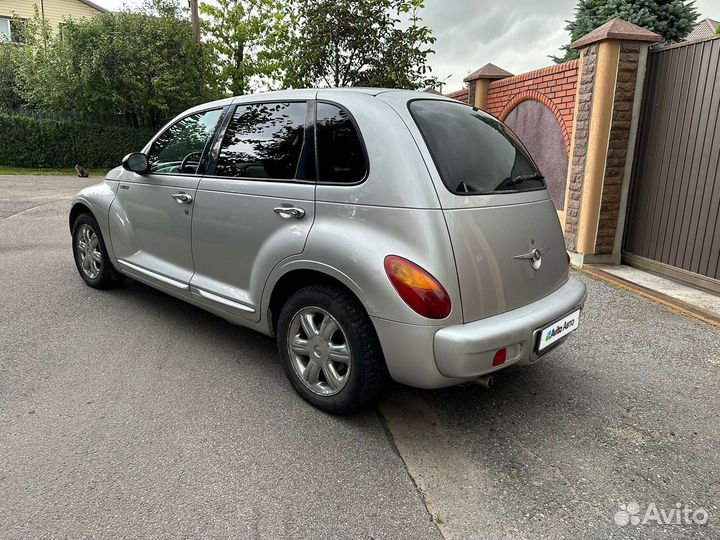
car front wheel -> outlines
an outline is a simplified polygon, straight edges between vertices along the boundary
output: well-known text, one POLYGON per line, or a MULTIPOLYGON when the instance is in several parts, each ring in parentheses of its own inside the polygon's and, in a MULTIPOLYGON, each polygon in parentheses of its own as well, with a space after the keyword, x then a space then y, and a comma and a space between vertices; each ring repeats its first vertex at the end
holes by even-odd
POLYGON ((92 214, 84 213, 77 217, 73 225, 72 238, 74 260, 81 277, 89 286, 100 289, 105 289, 119 286, 125 278, 114 269, 107 253, 100 228, 92 214))
POLYGON ((379 342, 371 321, 358 301, 352 295, 338 288, 320 285, 305 287, 293 294, 282 308, 279 319, 277 336, 279 352, 288 378, 297 392, 309 403, 327 412, 339 414, 350 412, 373 401, 382 389, 387 379, 387 371, 379 342))

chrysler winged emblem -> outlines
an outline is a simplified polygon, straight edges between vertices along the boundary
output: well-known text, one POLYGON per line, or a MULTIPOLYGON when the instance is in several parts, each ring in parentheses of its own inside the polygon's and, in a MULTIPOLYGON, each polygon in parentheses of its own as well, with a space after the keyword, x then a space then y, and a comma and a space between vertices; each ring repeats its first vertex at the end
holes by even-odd
POLYGON ((528 260, 532 268, 536 271, 540 269, 542 262, 542 257, 548 250, 549 252, 550 247, 545 247, 547 248, 537 249, 537 248, 527 253, 519 255, 514 256, 513 259, 522 260, 528 260))

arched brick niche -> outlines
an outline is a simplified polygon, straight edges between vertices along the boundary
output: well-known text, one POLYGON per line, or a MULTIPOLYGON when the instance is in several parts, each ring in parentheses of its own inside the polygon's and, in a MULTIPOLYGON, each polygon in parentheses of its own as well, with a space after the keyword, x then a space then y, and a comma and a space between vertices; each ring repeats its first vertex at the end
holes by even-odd
POLYGON ((510 103, 499 117, 514 131, 523 142, 545 176, 548 190, 558 211, 564 210, 567 181, 569 142, 567 131, 561 124, 556 112, 546 100, 526 98, 517 100, 510 103))
POLYGON ((527 100, 539 101, 549 108, 555 115, 562 131, 566 150, 569 153, 572 136, 573 123, 575 110, 575 103, 578 81, 578 71, 579 61, 573 61, 502 79, 490 83, 488 93, 488 112, 504 120, 516 106, 527 100))
POLYGON ((451 92, 448 96, 468 104, 479 103, 490 113, 507 123, 518 135, 537 162, 546 178, 554 202, 558 211, 564 211, 567 181, 568 161, 571 148, 578 81, 579 61, 576 60, 513 76, 502 77, 505 71, 491 64, 485 66, 466 79, 470 87, 461 91, 451 92), (487 99, 477 100, 476 92, 487 92, 487 99))
POLYGON ((508 124, 524 143, 546 177, 549 191, 558 210, 564 211, 567 182, 568 162, 572 140, 572 135, 578 79, 579 61, 573 61, 561 64, 491 82, 488 89, 488 111, 508 124))
MULTIPOLYGON (((572 121, 569 126, 563 117, 563 113, 550 98, 536 91, 523 91, 514 96, 505 106, 497 117, 504 122, 514 110, 517 114, 518 105, 527 101, 535 101, 540 103, 552 112, 562 133, 562 137, 564 142, 566 153, 569 154, 571 142, 570 134, 572 127, 572 121)), ((542 131, 538 131, 537 134, 542 134, 542 131)), ((527 109, 527 107, 523 107, 521 110, 527 109)))

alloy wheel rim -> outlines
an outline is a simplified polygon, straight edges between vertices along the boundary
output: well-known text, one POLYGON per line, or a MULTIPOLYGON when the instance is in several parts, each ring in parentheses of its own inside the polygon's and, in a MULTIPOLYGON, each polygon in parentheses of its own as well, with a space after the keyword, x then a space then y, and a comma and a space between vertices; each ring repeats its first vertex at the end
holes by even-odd
POLYGON ((289 326, 287 340, 288 352, 294 372, 306 387, 316 395, 329 396, 337 394, 346 386, 350 375, 352 356, 345 331, 336 319, 326 311, 317 307, 306 307, 297 312, 293 317, 289 326))
POLYGON ((80 229, 77 236, 76 245, 78 255, 81 269, 84 275, 90 279, 95 279, 99 276, 102 269, 102 254, 100 250, 99 239, 95 231, 88 224, 83 224, 80 229))

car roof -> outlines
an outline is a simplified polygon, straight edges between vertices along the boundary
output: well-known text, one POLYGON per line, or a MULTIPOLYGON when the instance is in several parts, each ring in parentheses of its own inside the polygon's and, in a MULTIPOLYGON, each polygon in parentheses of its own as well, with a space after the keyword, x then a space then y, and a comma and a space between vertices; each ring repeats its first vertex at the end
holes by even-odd
POLYGON ((304 97, 309 94, 316 94, 317 92, 346 93, 350 92, 366 94, 374 96, 387 91, 393 91, 393 89, 362 87, 338 87, 334 88, 314 88, 292 89, 264 92, 253 94, 249 94, 241 96, 236 96, 234 100, 257 99, 267 99, 292 98, 304 97))
POLYGON ((415 99, 420 97, 441 99, 445 96, 425 92, 402 89, 367 87, 337 87, 333 88, 319 88, 293 89, 267 92, 237 96, 231 99, 236 102, 243 101, 250 101, 272 99, 307 99, 309 95, 320 93, 327 95, 337 94, 339 96, 349 93, 359 93, 373 96, 377 96, 383 94, 392 94, 396 97, 405 97, 408 99, 415 99))
POLYGON ((368 95, 375 97, 382 96, 383 100, 396 106, 417 99, 428 99, 456 101, 445 96, 419 91, 401 89, 358 87, 340 87, 338 88, 315 88, 282 90, 235 96, 201 104, 185 111, 172 120, 173 122, 186 115, 214 108, 219 108, 236 103, 249 103, 261 101, 288 100, 300 100, 315 99, 320 92, 324 98, 336 98, 342 103, 342 96, 351 93, 368 95))

